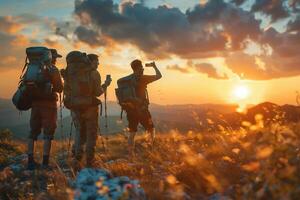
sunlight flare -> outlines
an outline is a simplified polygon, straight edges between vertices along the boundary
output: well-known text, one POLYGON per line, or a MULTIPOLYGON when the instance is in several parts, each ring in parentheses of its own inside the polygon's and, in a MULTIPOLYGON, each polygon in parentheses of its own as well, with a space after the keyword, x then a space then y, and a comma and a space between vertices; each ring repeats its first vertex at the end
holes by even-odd
POLYGON ((243 85, 239 85, 241 86, 237 86, 236 89, 235 87, 233 93, 235 98, 238 100, 243 100, 248 98, 250 94, 250 91, 248 87, 243 85))

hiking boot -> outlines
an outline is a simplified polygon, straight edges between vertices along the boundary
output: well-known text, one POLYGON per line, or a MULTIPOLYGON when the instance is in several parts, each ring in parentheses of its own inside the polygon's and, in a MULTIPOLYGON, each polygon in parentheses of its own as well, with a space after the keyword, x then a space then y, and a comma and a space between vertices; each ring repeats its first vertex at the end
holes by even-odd
POLYGON ((44 170, 49 171, 53 171, 54 168, 50 165, 49 164, 45 165, 47 164, 42 164, 41 168, 44 170))
POLYGON ((78 159, 73 158, 71 162, 71 166, 74 172, 76 173, 81 170, 82 167, 80 161, 76 160, 78 159))
POLYGON ((28 162, 27 169, 28 170, 32 171, 36 169, 37 167, 38 169, 40 165, 36 162, 34 161, 30 161, 32 162, 28 162))
POLYGON ((86 159, 86 167, 89 168, 97 168, 95 161, 95 160, 94 156, 87 156, 86 159))

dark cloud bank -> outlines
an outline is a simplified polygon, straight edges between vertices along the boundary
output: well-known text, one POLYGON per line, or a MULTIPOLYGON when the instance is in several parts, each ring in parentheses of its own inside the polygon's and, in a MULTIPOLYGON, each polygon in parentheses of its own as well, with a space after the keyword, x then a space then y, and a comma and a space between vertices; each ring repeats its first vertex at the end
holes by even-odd
MULTIPOLYGON (((57 22, 56 34, 65 37, 69 40, 74 40, 67 35, 70 30, 74 30, 75 38, 93 47, 108 45, 112 41, 122 44, 129 43, 134 45, 143 51, 150 58, 166 58, 173 54, 189 60, 200 58, 224 57, 226 63, 233 73, 240 75, 247 79, 262 80, 300 75, 300 0, 255 0, 252 6, 246 10, 242 7, 248 0, 233 0, 224 2, 223 0, 212 0, 204 5, 197 5, 183 12, 179 8, 161 5, 155 8, 148 8, 144 2, 136 3, 128 2, 116 5, 112 0, 76 0, 74 14, 80 25, 76 27, 73 23, 57 22), (262 21, 253 15, 257 13, 261 16, 268 17, 271 23, 279 22, 283 19, 289 19, 284 31, 280 32, 272 27, 265 30, 261 27, 262 21), (250 40, 256 43, 265 51, 258 55, 250 55, 243 52, 250 40)), ((21 63, 13 59, 24 53, 23 46, 17 42, 27 39, 20 35, 17 30, 21 26, 41 20, 33 15, 27 15, 14 18, 6 16, 0 16, 0 48, 4 58, 0 62, 1 66, 15 66, 21 63), (7 46, 12 47, 7 50, 7 46)), ((227 75, 219 75, 215 67, 207 63, 197 63, 190 66, 169 66, 168 69, 188 73, 195 71, 206 74, 211 78, 220 79, 227 79, 227 75)))

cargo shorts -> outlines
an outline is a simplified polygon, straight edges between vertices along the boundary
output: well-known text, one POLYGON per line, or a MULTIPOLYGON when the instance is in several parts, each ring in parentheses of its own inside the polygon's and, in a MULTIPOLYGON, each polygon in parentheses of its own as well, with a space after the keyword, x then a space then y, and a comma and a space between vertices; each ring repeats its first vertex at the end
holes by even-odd
POLYGON ((43 129, 43 138, 48 140, 52 140, 54 138, 54 134, 57 126, 56 120, 57 122, 57 108, 53 107, 41 106, 34 105, 36 106, 32 106, 31 112, 30 123, 30 133, 29 138, 35 140, 37 140, 43 129))
POLYGON ((135 109, 128 109, 130 110, 126 110, 128 123, 128 127, 130 132, 136 132, 139 123, 143 126, 145 130, 151 132, 154 128, 154 126, 151 115, 148 109, 144 109, 139 111, 135 109))

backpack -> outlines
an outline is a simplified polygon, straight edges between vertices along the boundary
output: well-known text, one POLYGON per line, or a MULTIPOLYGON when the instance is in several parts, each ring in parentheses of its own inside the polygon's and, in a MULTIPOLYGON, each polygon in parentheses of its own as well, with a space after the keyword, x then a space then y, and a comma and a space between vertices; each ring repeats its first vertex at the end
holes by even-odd
POLYGON ((92 92, 93 92, 93 86, 91 80, 91 72, 96 69, 92 69, 90 62, 86 54, 79 51, 72 51, 67 55, 66 59, 67 61, 67 65, 66 69, 62 70, 62 75, 65 84, 63 100, 65 107, 69 109, 84 108, 85 106, 94 105, 98 103, 92 92))
POLYGON ((15 93, 13 96, 12 101, 18 110, 26 110, 30 109, 33 100, 50 96, 52 92, 52 86, 49 75, 51 68, 51 61, 52 59, 51 52, 48 48, 44 47, 30 47, 26 49, 26 57, 25 64, 22 71, 17 91, 15 93))
MULTIPOLYGON (((122 113, 124 109, 125 111, 129 109, 137 108, 142 105, 140 104, 142 103, 141 99, 137 96, 136 91, 137 80, 133 74, 130 75, 122 78, 120 78, 117 82, 118 88, 115 89, 115 93, 118 100, 119 105, 120 105, 122 110, 121 112, 121 116, 122 118, 122 113)), ((147 90, 146 91, 146 103, 149 104, 149 100, 147 90)))

